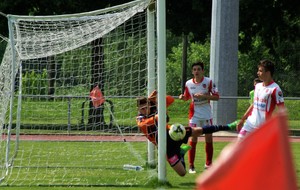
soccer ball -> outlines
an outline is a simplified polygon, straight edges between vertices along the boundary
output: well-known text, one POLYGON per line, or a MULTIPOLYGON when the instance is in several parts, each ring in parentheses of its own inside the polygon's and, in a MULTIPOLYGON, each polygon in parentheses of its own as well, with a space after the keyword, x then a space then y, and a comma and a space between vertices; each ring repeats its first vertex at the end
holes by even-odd
POLYGON ((177 141, 181 140, 185 137, 186 133, 185 127, 181 124, 177 123, 172 125, 171 126, 169 130, 169 135, 171 138, 172 139, 175 141, 177 141))

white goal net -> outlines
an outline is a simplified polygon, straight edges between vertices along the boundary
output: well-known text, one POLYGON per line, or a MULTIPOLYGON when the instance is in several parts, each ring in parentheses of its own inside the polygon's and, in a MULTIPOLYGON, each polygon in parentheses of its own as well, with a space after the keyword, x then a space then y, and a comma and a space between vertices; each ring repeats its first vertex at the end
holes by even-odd
POLYGON ((123 170, 123 164, 131 164, 146 167, 147 154, 146 141, 137 128, 135 118, 137 113, 136 102, 136 96, 147 96, 147 63, 147 8, 149 4, 149 0, 137 0, 126 4, 101 10, 71 15, 43 16, 24 16, 8 15, 10 34, 7 47, 0 66, 0 134, 0 185, 32 186, 39 185, 51 186, 55 185, 104 186, 129 186, 143 184, 150 180, 156 172, 152 170, 145 170, 137 172, 123 170))

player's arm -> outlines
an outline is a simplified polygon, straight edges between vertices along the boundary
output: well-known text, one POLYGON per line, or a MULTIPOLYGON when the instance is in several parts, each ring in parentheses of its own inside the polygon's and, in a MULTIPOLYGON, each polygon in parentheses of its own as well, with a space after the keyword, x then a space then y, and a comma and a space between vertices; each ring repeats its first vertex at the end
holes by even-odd
POLYGON ((211 100, 215 101, 219 100, 220 96, 219 98, 219 94, 212 94, 209 96, 209 100, 211 100))
MULTIPOLYGON (((156 104, 155 105, 157 104, 157 91, 155 90, 153 91, 151 91, 153 92, 149 95, 148 100, 156 104)), ((168 95, 166 97, 166 105, 167 107, 171 105, 174 101, 174 98, 172 96, 168 95)))
POLYGON ((215 94, 211 93, 205 94, 197 93, 194 95, 196 98, 200 98, 198 99, 203 98, 209 100, 215 101, 219 100, 219 94, 217 93, 213 93, 215 94))
POLYGON ((275 102, 277 106, 277 107, 279 110, 284 109, 285 109, 284 98, 283 99, 283 94, 280 88, 276 88, 275 91, 275 93, 272 93, 272 97, 273 95, 272 99, 276 101, 275 102))
POLYGON ((214 84, 212 80, 210 81, 209 90, 209 94, 207 98, 208 100, 217 101, 218 101, 220 97, 219 98, 219 93, 217 88, 215 84, 214 84))
POLYGON ((208 88, 208 93, 205 94, 199 93, 194 94, 195 97, 200 99, 202 99, 200 98, 214 101, 218 101, 219 99, 219 95, 216 85, 214 84, 213 83, 211 80, 208 88))
POLYGON ((154 103, 156 103, 157 97, 157 90, 153 90, 149 96, 148 95, 148 100, 154 103))
POLYGON ((168 95, 166 97, 166 105, 167 107, 171 105, 174 101, 174 98, 172 96, 168 95))
POLYGON ((243 126, 243 125, 245 121, 251 113, 253 109, 253 104, 251 104, 248 108, 247 110, 237 125, 236 130, 239 131, 240 131, 243 126))
POLYGON ((181 100, 188 101, 186 100, 190 99, 190 95, 187 87, 185 87, 184 93, 179 95, 179 99, 181 100))
POLYGON ((141 128, 146 128, 147 126, 154 125, 155 123, 155 117, 151 117, 147 118, 143 116, 138 116, 136 120, 137 122, 138 127, 141 128))

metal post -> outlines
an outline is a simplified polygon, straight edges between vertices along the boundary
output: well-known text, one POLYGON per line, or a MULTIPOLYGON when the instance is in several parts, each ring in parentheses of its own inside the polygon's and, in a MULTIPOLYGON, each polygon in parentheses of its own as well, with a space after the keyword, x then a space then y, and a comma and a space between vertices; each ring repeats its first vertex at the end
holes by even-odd
MULTIPOLYGON (((237 96, 237 88, 238 52, 238 36, 239 0, 232 0, 228 1, 222 0, 213 0, 212 11, 211 38, 210 70, 210 76, 216 84, 221 96, 237 96)), ((218 101, 212 101, 212 106, 214 122, 219 123, 228 123, 236 120, 237 106, 237 100, 220 100, 218 101)))
POLYGON ((158 111, 158 180, 162 182, 166 182, 166 21, 165 4, 165 0, 158 0, 157 3, 157 41, 158 47, 157 51, 158 57, 158 111))

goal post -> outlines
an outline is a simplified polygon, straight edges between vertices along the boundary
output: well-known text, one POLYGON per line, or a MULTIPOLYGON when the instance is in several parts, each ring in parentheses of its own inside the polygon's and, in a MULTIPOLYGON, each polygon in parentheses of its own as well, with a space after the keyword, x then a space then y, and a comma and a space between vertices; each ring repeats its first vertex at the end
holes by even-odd
MULTIPOLYGON (((155 53, 156 49, 155 42, 155 3, 153 2, 152 1, 147 10, 147 24, 148 28, 147 32, 148 46, 148 58, 147 56, 148 62, 148 97, 152 92, 152 91, 156 89, 156 79, 155 75, 156 71, 155 62, 155 53)), ((148 149, 148 163, 150 167, 154 167, 156 166, 155 159, 155 148, 154 144, 149 141, 147 141, 148 149)))
POLYGON ((158 180, 163 183, 167 182, 166 175, 166 163, 165 159, 166 151, 166 128, 165 130, 166 122, 166 97, 165 99, 166 93, 166 10, 166 2, 163 0, 158 0, 157 5, 157 35, 158 61, 157 59, 158 65, 158 121, 158 143, 159 141, 158 148, 158 180))
MULTIPOLYGON (((151 169, 138 173, 129 173, 121 168, 125 164, 141 165, 146 168, 147 156, 146 139, 141 133, 136 125, 135 120, 137 112, 136 103, 136 96, 146 96, 156 87, 157 81, 155 27, 155 9, 148 10, 150 0, 137 0, 113 7, 84 13, 52 16, 28 16, 8 15, 9 30, 10 34, 8 44, 0 66, 0 112, 0 149, 1 153, 0 168, 0 185, 80 185, 120 185, 129 186, 147 183, 153 176, 157 176, 156 171, 151 169), (106 100, 102 105, 96 107, 91 103, 89 95, 94 86, 98 86, 106 100)), ((148 163, 153 162, 155 156, 148 153, 148 163)), ((153 154, 153 147, 147 149, 153 154)))

